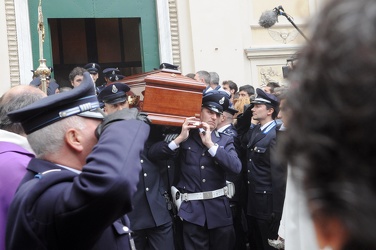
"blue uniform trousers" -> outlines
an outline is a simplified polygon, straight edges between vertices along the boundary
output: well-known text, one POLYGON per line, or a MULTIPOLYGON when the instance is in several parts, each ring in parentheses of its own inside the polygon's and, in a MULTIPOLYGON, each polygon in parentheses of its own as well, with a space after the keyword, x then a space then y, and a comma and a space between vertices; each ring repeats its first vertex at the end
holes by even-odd
POLYGON ((235 244, 235 233, 233 225, 217 227, 218 228, 208 229, 207 225, 201 226, 183 220, 183 237, 184 245, 186 250, 192 249, 209 250, 227 250, 232 249, 235 244))

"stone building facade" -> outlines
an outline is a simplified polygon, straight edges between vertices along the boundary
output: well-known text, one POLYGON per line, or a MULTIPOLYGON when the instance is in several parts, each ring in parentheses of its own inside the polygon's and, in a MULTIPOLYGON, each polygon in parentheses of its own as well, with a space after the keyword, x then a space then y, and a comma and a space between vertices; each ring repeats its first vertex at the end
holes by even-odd
MULTIPOLYGON (((284 16, 279 16, 276 24, 268 29, 262 28, 258 23, 261 14, 278 6, 282 2, 275 0, 266 1, 244 0, 140 0, 136 2, 129 0, 104 1, 100 0, 84 1, 87 6, 78 0, 42 0, 44 20, 46 27, 46 40, 43 46, 47 65, 60 65, 64 60, 57 56, 54 31, 55 23, 66 22, 66 17, 75 20, 92 20, 103 27, 103 22, 109 18, 122 19, 137 19, 140 25, 139 44, 139 62, 133 59, 130 63, 121 63, 125 67, 134 64, 137 69, 129 73, 150 71, 162 62, 167 62, 179 65, 183 74, 195 72, 199 70, 216 71, 222 80, 234 80, 239 86, 249 84, 258 87, 270 81, 276 81, 285 84, 282 68, 306 41, 303 37, 284 16)), ((19 84, 28 84, 31 79, 31 69, 37 69, 39 57, 37 27, 37 11, 38 1, 16 0, 0 0, 0 55, 1 72, 0 77, 0 95, 12 86, 19 84)), ((305 28, 311 17, 321 8, 325 0, 285 0, 283 4, 284 11, 293 18, 293 22, 309 37, 309 31, 305 28)), ((79 62, 71 62, 71 66, 84 63, 84 58, 79 62)), ((100 58, 101 52, 99 47, 97 57, 100 58)), ((96 44, 100 45, 100 35, 96 44)), ((124 60, 124 56, 118 60, 124 60)))

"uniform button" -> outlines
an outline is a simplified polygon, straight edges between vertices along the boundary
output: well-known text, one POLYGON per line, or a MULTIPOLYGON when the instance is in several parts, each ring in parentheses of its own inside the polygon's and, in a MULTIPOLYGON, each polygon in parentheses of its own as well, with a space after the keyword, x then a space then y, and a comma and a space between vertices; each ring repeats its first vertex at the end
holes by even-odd
POLYGON ((140 162, 143 163, 144 162, 142 158, 140 162))
POLYGON ((204 169, 206 167, 202 166, 201 165, 201 169, 204 169))
POLYGON ((149 188, 146 188, 146 191, 149 191, 149 188))
POLYGON ((189 151, 191 148, 192 147, 188 147, 189 151))
POLYGON ((257 147, 255 147, 254 150, 257 150, 257 147))
POLYGON ((170 168, 171 168, 169 164, 167 167, 170 168))
POLYGON ((130 231, 128 230, 130 229, 126 226, 123 226, 123 230, 126 232, 130 231))
POLYGON ((147 175, 147 173, 144 173, 145 178, 147 175))
POLYGON ((260 150, 257 150, 257 152, 260 152, 260 150))
POLYGON ((253 149, 249 150, 252 151, 253 151, 253 149))
POLYGON ((203 179, 202 182, 206 182, 206 179, 203 179))
POLYGON ((252 161, 250 158, 249 161, 252 161))
POLYGON ((248 183, 249 184, 250 184, 249 180, 248 183))
POLYGON ((248 173, 250 173, 250 170, 248 170, 248 173))
POLYGON ((264 191, 264 195, 266 192, 267 191, 264 191))
POLYGON ((202 153, 202 156, 205 156, 205 153, 202 153))

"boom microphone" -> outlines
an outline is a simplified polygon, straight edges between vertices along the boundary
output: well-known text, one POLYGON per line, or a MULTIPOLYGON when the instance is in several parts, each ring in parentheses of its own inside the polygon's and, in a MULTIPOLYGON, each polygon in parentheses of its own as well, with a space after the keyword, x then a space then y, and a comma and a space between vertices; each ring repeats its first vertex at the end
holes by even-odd
POLYGON ((276 9, 264 11, 261 16, 259 20, 259 25, 264 28, 269 28, 273 26, 277 21, 278 23, 278 10, 275 8, 276 9))
POLYGON ((297 26, 294 22, 291 16, 284 12, 284 10, 282 6, 277 6, 279 7, 276 7, 272 10, 264 11, 261 16, 259 20, 259 25, 264 28, 269 28, 273 26, 277 21, 278 23, 278 16, 281 15, 286 17, 287 19, 296 29, 306 40, 306 41, 310 41, 309 40, 304 34, 297 26))

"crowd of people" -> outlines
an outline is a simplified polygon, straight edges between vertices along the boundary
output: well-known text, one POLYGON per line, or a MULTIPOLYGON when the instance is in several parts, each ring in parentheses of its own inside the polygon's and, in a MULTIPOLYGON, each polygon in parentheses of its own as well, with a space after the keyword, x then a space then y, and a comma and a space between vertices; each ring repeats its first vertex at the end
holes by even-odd
MULTIPOLYGON (((10 249, 26 246, 71 246, 59 241, 62 233, 69 239, 68 226, 56 225, 55 213, 64 213, 63 220, 74 220, 80 213, 71 213, 83 204, 78 200, 51 200, 49 186, 39 192, 45 193, 46 199, 57 205, 44 220, 39 221, 39 215, 50 205, 43 204, 43 209, 34 212, 31 217, 25 217, 21 210, 13 208, 10 204, 17 187, 28 186, 35 175, 42 175, 50 169, 69 170, 82 179, 91 166, 98 164, 93 150, 95 141, 90 134, 81 133, 86 126, 85 119, 90 119, 91 129, 101 121, 108 124, 118 120, 142 118, 150 130, 139 154, 128 156, 139 160, 136 180, 130 204, 132 208, 112 222, 114 227, 126 227, 131 234, 127 233, 122 241, 118 240, 113 245, 122 245, 129 241, 129 248, 145 249, 272 249, 267 240, 279 238, 277 232, 282 213, 286 176, 286 166, 272 161, 276 143, 276 134, 283 125, 277 117, 279 106, 278 99, 271 93, 278 89, 278 83, 270 83, 255 92, 253 85, 244 85, 239 88, 234 81, 219 82, 219 75, 215 72, 199 71, 190 77, 205 84, 200 118, 188 117, 180 128, 169 128, 164 126, 149 124, 146 115, 129 106, 128 95, 130 88, 125 84, 116 81, 125 78, 117 68, 104 68, 105 84, 97 86, 98 74, 101 69, 98 63, 89 63, 83 67, 75 67, 68 76, 73 88, 48 94, 48 98, 27 107, 16 105, 17 99, 7 103, 13 109, 4 109, 2 116, 21 128, 20 137, 30 145, 27 160, 22 162, 21 172, 13 183, 13 189, 8 191, 7 211, 9 220, 20 222, 8 226, 8 235, 5 239, 5 222, 2 236, 10 249), (49 227, 61 227, 59 232, 54 235, 44 236, 42 241, 32 243, 32 237, 40 238, 42 233, 34 232, 41 222, 46 231, 49 227), (77 156, 69 161, 58 159, 63 154, 70 154, 77 156), (91 106, 88 110, 75 109, 85 102, 91 106), (40 167, 39 159, 53 164, 40 167), (60 113, 74 110, 66 119, 60 113), (254 131, 265 131, 255 139, 254 131), (180 194, 180 206, 177 196, 176 192, 180 194), (42 109, 47 115, 38 114, 42 109), (25 237, 24 227, 29 228, 25 237), (70 130, 78 130, 72 136, 70 130), (52 131, 60 136, 51 136, 52 131), (38 220, 37 226, 31 220, 38 220), (22 236, 26 240, 18 241, 22 236), (266 203, 258 203, 264 199, 266 203)), ((52 185, 59 185, 65 189, 53 188, 56 197, 67 195, 65 190, 75 190, 68 194, 83 198, 86 194, 76 182, 77 178, 68 171, 57 178, 52 185)), ((99 241, 88 241, 83 237, 84 242, 70 243, 81 247, 92 245, 93 249, 100 249, 105 241, 119 237, 110 234, 109 223, 106 227, 90 228, 103 231, 99 241)), ((31 210, 36 204, 23 203, 23 199, 31 194, 25 191, 18 191, 11 205, 31 210)), ((33 92, 40 93, 40 78, 35 78, 28 88, 36 89, 27 94, 33 96, 33 92)), ((124 193, 124 201, 130 202, 129 193, 124 193)), ((101 143, 99 133, 96 129, 97 145, 101 143)), ((97 184, 86 181, 89 188, 97 184)), ((75 223, 82 223, 86 219, 82 218, 75 223)), ((163 68, 176 66, 165 64, 163 68)), ((98 212, 92 209, 93 217, 98 212)), ((119 160, 127 160, 119 155, 119 160)), ((9 90, 10 94, 18 88, 9 90)), ((8 99, 8 94, 1 99, 8 99)), ((105 128, 102 123, 98 128, 105 128)), ((85 226, 76 228, 83 230, 85 226)))
MULTIPOLYGON (((312 22, 312 38, 299 54, 298 61, 289 76, 289 86, 282 86, 274 81, 256 89, 251 85, 238 86, 233 80, 220 81, 218 73, 202 70, 185 75, 203 84, 200 116, 187 117, 179 128, 153 124, 142 110, 130 106, 128 100, 129 86, 118 81, 125 78, 117 68, 104 68, 105 84, 96 83, 101 69, 99 63, 90 63, 73 69, 68 77, 73 88, 62 89, 47 76, 47 94, 40 90, 42 79, 35 76, 29 86, 22 85, 9 89, 0 99, 0 250, 37 249, 163 249, 171 250, 214 249, 234 250, 309 249, 345 250, 354 249, 376 249, 373 234, 376 189, 374 183, 375 172, 373 162, 375 140, 372 132, 376 115, 375 68, 376 39, 371 31, 376 30, 376 2, 372 0, 331 0, 312 22)), ((163 69, 170 64, 162 64, 163 69)))
MULTIPOLYGON (((253 107, 258 100, 264 101, 274 97, 259 88, 256 96, 252 85, 238 87, 234 81, 223 81, 221 85, 217 72, 199 71, 191 77, 205 84, 200 118, 188 117, 179 129, 148 123, 147 115, 134 108, 130 108, 127 95, 130 89, 127 85, 118 81, 125 78, 117 68, 104 68, 105 84, 97 86, 100 64, 89 63, 83 67, 74 67, 68 77, 72 88, 64 90, 58 88, 40 101, 30 96, 41 96, 41 78, 36 76, 27 87, 35 90, 24 93, 36 103, 26 102, 21 106, 16 98, 4 105, 2 117, 7 118, 9 123, 20 128, 18 135, 29 147, 25 157, 20 157, 18 179, 12 181, 13 189, 7 192, 8 198, 4 218, 18 223, 7 223, 7 235, 4 222, 2 236, 9 249, 30 246, 52 248, 78 247, 100 249, 107 240, 116 240, 112 245, 140 249, 246 249, 256 238, 250 238, 250 215, 246 209, 249 191, 245 181, 252 181, 245 174, 247 165, 240 155, 248 155, 241 147, 241 141, 251 139, 243 134, 238 134, 236 114, 243 113, 244 106, 253 107), (110 164, 99 162, 99 155, 107 155, 106 143, 101 143, 102 131, 116 120, 140 119, 149 130, 129 154, 111 152, 116 159, 110 164), (125 199, 115 206, 106 204, 110 192, 105 184, 98 185, 107 179, 95 182, 103 173, 92 173, 94 167, 103 164, 103 171, 114 168, 114 164, 120 164, 115 171, 119 174, 123 171, 121 162, 129 162, 126 157, 131 157, 134 173, 123 180, 133 186, 129 192, 117 192, 113 197, 123 194, 125 199), (85 220, 98 215, 99 211, 113 214, 94 227, 85 220), (89 226, 92 234, 99 236, 90 240, 84 237, 78 241, 75 234, 89 226), (100 194, 106 190, 103 200, 92 201, 94 193, 100 194), (178 208, 176 193, 172 193, 172 186, 180 195, 180 204, 178 208), (67 231, 75 222, 86 225, 75 226, 76 230, 67 231), (116 234, 111 234, 111 224, 115 229, 121 227, 116 234), (30 215, 23 214, 24 209, 34 210, 30 215), (46 231, 58 228, 55 233, 45 235, 46 231), (46 180, 46 184, 40 185, 38 179, 46 180), (39 198, 31 201, 26 197, 35 196, 39 198), (50 169, 60 174, 48 174, 50 169), (82 216, 90 210, 91 216, 82 216), (57 222, 67 220, 64 226, 57 222), (113 213, 103 208, 114 209, 113 213), (100 204, 95 208, 90 204, 100 204), (63 199, 68 195, 72 199, 63 199), (61 241, 71 239, 68 243, 61 241)), ((5 102, 17 88, 13 88, 2 98, 5 102)), ((119 152, 130 146, 116 146, 115 140, 113 146, 119 147, 119 152)), ((46 81, 48 89, 52 87, 49 76, 46 81)), ((272 108, 278 114, 277 100, 272 108)), ((281 210, 273 222, 279 222, 281 210)), ((268 234, 262 243, 267 245, 268 234)), ((129 136, 130 141, 135 139, 134 134, 129 136)), ((176 66, 163 64, 164 68, 176 66)), ((12 156, 8 153, 4 158, 12 156)), ((269 117, 274 120, 277 116, 269 117)), ((110 179, 115 177, 108 174, 110 179)), ((254 124, 261 122, 254 120, 254 124)))

